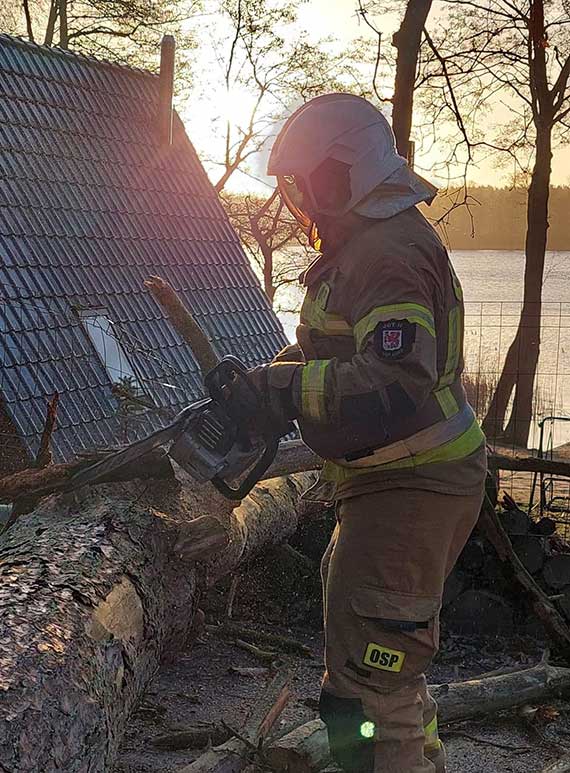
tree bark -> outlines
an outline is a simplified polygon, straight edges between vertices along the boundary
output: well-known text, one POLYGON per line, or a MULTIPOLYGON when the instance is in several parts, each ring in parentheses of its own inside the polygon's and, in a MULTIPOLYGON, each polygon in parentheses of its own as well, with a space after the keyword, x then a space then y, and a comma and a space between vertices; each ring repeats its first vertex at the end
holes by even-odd
MULTIPOLYGON (((105 458, 109 452, 101 451, 77 459, 71 462, 50 465, 42 469, 30 468, 0 478, 0 503, 11 503, 19 498, 33 495, 37 497, 46 496, 61 490, 75 473, 105 458)), ((145 478, 166 478, 173 477, 173 471, 168 457, 162 449, 157 449, 137 460, 118 469, 101 483, 133 480, 141 476, 145 478)))
POLYGON ((488 454, 488 465, 490 469, 494 469, 527 472, 534 472, 557 475, 561 475, 570 477, 570 462, 552 459, 543 459, 535 457, 508 456, 500 454, 488 454))
POLYGON ((157 302, 166 313, 171 323, 184 342, 190 346, 204 377, 219 361, 211 343, 169 283, 158 276, 150 276, 144 283, 145 287, 149 290, 157 302))
POLYGON ((303 474, 292 480, 277 479, 258 488, 235 510, 209 487, 190 492, 175 481, 150 481, 104 486, 82 491, 81 502, 76 494, 46 499, 34 513, 22 517, 0 540, 0 769, 16 773, 48 773, 64 770, 68 773, 102 773, 111 769, 128 716, 156 671, 162 657, 187 642, 200 589, 236 567, 265 546, 287 538, 296 527, 296 506, 300 488, 309 485, 311 476, 303 474), (226 536, 221 554, 208 557, 204 550, 202 564, 182 560, 178 539, 182 528, 201 513, 214 519, 226 536))
POLYGON ((547 767, 543 769, 542 773, 570 773, 570 753, 556 762, 547 766, 547 767))
POLYGON ((393 44, 397 49, 396 70, 393 100, 392 123, 399 155, 409 158, 410 135, 412 123, 413 103, 417 65, 421 43, 422 32, 432 5, 432 0, 408 0, 404 17, 400 27, 393 37, 393 44))
MULTIPOLYGON (((570 669, 553 667, 541 664, 533 668, 499 676, 447 684, 430 686, 430 691, 438 703, 438 717, 441 724, 487 715, 526 704, 548 700, 570 691, 570 669)), ((270 746, 266 752, 267 759, 276 771, 286 773, 311 773, 324 767, 330 760, 327 734, 324 724, 319 720, 313 720, 288 734, 270 746)))

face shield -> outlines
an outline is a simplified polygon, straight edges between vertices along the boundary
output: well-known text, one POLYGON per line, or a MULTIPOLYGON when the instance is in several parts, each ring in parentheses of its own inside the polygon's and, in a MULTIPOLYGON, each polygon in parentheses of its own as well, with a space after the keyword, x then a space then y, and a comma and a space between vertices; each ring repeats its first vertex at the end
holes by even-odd
POLYGON ((309 214, 309 200, 307 194, 303 192, 305 188, 303 180, 298 176, 290 175, 284 176, 278 175, 277 180, 280 194, 283 201, 308 238, 311 246, 317 251, 321 251, 321 240, 318 233, 316 224, 309 214))

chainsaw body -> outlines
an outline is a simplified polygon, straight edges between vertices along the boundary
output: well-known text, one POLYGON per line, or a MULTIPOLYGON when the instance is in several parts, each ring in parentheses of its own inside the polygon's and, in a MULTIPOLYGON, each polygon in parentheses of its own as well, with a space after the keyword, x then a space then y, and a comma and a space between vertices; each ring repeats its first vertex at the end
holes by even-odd
POLYGON ((187 407, 166 427, 141 440, 137 441, 93 466, 79 472, 70 479, 68 489, 101 480, 115 470, 133 461, 159 446, 165 446, 170 457, 198 482, 211 482, 227 499, 238 500, 244 498, 260 479, 275 458, 280 437, 271 430, 275 424, 258 390, 250 380, 245 366, 236 358, 227 356, 204 378, 209 397, 187 407))

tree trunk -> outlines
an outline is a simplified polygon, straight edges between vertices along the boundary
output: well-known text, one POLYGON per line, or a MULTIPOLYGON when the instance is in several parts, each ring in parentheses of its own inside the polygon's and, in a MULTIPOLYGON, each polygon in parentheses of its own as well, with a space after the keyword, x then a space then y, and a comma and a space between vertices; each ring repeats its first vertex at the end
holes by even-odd
POLYGON ((405 158, 409 158, 410 135, 412 123, 413 103, 417 65, 421 43, 422 31, 424 27, 432 4, 432 0, 408 0, 404 17, 399 29, 393 38, 393 44, 397 49, 396 70, 393 102, 392 123, 397 145, 398 152, 405 158))
POLYGON ((29 0, 23 0, 23 8, 26 21, 26 27, 28 39, 32 42, 35 42, 33 29, 33 25, 29 5, 29 0))
POLYGON ((505 433, 508 439, 521 446, 526 446, 529 434, 533 411, 533 402, 534 386, 540 350, 540 336, 542 301, 542 289, 548 226, 548 207, 551 171, 552 148, 551 127, 540 128, 537 134, 536 157, 528 198, 527 215, 527 230, 525 250, 524 303, 519 328, 520 350, 518 373, 511 416, 505 433))
POLYGON ((508 352, 504 367, 482 427, 490 439, 501 436, 510 397, 514 390, 513 406, 503 440, 526 447, 532 419, 534 385, 540 350, 540 335, 542 287, 548 226, 548 205, 551 174, 552 138, 555 111, 554 102, 556 95, 549 87, 546 55, 547 37, 544 16, 544 0, 530 0, 530 11, 528 59, 527 65, 532 103, 533 122, 536 132, 535 162, 528 194, 523 308, 516 336, 508 352))
MULTIPOLYGON (((291 479, 277 479, 258 488, 235 510, 209 486, 191 492, 175 481, 147 481, 107 485, 84 491, 84 502, 76 494, 46 499, 34 513, 22 517, 0 540, 0 769, 16 773, 48 773, 64 770, 68 773, 102 773, 111 769, 128 716, 155 672, 162 657, 187 642, 201 588, 230 571, 268 544, 273 545, 290 536, 296 527, 296 506, 300 489, 312 482, 309 474, 291 479), (181 529, 203 512, 217 523, 212 549, 224 549, 210 558, 202 551, 203 564, 180 559, 185 552, 181 529)), ((203 528, 199 536, 208 544, 209 530, 203 528)))
POLYGON ((68 9, 67 4, 68 0, 59 0, 60 29, 59 30, 59 47, 63 49, 68 49, 68 26, 67 11, 68 9))
MULTIPOLYGON (((262 268, 264 289, 266 295, 271 305, 273 306, 276 289, 273 282, 273 249, 260 225, 260 219, 265 207, 261 211, 254 216, 249 217, 250 228, 251 234, 258 245, 263 257, 263 264, 262 268)), ((268 201, 273 200, 273 195, 268 201)))
POLYGON ((56 22, 58 14, 59 6, 59 0, 51 0, 49 15, 46 30, 44 41, 44 45, 49 47, 53 45, 53 40, 56 22))

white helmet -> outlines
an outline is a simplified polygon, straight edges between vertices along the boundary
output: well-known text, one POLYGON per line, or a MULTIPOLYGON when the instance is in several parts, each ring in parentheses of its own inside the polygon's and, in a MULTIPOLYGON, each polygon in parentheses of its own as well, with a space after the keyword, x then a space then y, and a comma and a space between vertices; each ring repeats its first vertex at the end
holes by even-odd
MULTIPOLYGON (((268 164, 268 174, 277 176, 280 192, 285 202, 308 234, 314 226, 308 212, 340 217, 354 209, 376 189, 400 170, 397 176, 401 182, 402 175, 413 177, 416 184, 419 178, 408 169, 406 160, 397 153, 394 134, 387 120, 380 111, 365 99, 351 94, 337 93, 314 98, 298 109, 286 122, 273 145, 268 164)), ((431 189, 429 196, 425 193, 416 201, 433 198, 435 188, 431 189)))

